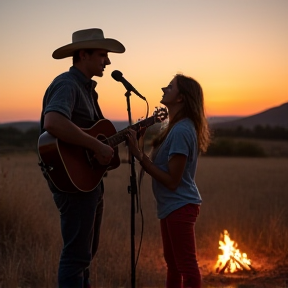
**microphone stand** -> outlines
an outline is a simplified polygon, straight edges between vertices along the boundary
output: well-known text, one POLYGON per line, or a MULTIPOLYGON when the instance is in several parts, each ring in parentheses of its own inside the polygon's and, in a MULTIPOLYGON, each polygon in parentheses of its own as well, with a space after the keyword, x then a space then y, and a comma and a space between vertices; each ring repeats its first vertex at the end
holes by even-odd
MULTIPOLYGON (((131 229, 131 288, 135 288, 136 271, 135 258, 135 195, 137 195, 137 183, 136 179, 135 162, 135 158, 129 151, 130 155, 131 172, 130 179, 130 186, 128 186, 128 193, 130 193, 131 197, 131 223, 130 221, 131 229)), ((127 103, 127 107, 129 122, 129 126, 133 125, 132 124, 130 102, 131 91, 127 90, 125 94, 127 103)))

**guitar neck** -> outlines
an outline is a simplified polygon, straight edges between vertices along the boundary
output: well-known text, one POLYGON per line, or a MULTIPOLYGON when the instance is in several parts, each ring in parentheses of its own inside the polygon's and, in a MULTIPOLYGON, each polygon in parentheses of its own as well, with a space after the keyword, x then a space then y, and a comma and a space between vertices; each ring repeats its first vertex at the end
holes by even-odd
POLYGON ((141 128, 146 128, 153 125, 156 121, 155 117, 153 116, 152 116, 148 118, 130 126, 120 131, 114 135, 108 138, 107 139, 110 146, 114 148, 115 147, 126 140, 126 136, 128 132, 128 128, 130 128, 136 131, 140 131, 141 128))

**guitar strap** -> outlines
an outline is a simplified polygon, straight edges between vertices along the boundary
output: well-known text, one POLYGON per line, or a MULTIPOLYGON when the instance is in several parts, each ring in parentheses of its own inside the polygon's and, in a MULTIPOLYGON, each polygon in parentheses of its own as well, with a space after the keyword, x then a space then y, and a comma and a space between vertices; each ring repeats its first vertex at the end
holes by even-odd
POLYGON ((91 95, 94 106, 95 111, 98 118, 100 119, 104 119, 104 117, 101 110, 99 105, 98 102, 98 94, 93 88, 93 91, 91 91, 91 95))

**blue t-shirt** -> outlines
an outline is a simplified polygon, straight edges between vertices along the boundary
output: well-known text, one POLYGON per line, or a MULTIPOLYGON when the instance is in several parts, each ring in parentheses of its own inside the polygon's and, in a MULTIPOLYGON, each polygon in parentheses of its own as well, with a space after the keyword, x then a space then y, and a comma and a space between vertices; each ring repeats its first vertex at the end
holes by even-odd
POLYGON ((202 200, 195 182, 195 176, 197 164, 198 151, 196 131, 193 122, 188 118, 186 118, 176 123, 160 146, 157 153, 154 157, 153 163, 161 170, 168 171, 168 162, 171 157, 176 154, 184 154, 187 158, 186 164, 181 181, 177 189, 173 191, 168 189, 164 185, 152 178, 152 184, 153 192, 157 202, 157 210, 158 218, 162 219, 166 217, 175 210, 189 203, 196 204, 201 204, 202 200))

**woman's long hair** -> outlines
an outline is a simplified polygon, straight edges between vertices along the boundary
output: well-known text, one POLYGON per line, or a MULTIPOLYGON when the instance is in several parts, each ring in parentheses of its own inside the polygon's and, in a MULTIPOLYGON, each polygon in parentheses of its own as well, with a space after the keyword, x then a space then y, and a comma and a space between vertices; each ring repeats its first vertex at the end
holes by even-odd
POLYGON ((182 108, 169 123, 165 129, 161 131, 159 136, 154 140, 153 145, 155 147, 159 146, 164 140, 176 122, 184 118, 190 118, 194 124, 197 135, 198 149, 198 153, 206 152, 208 146, 210 142, 210 133, 207 120, 205 116, 204 109, 204 100, 202 88, 198 82, 192 78, 181 74, 175 74, 176 81, 179 92, 183 97, 184 104, 182 108))

